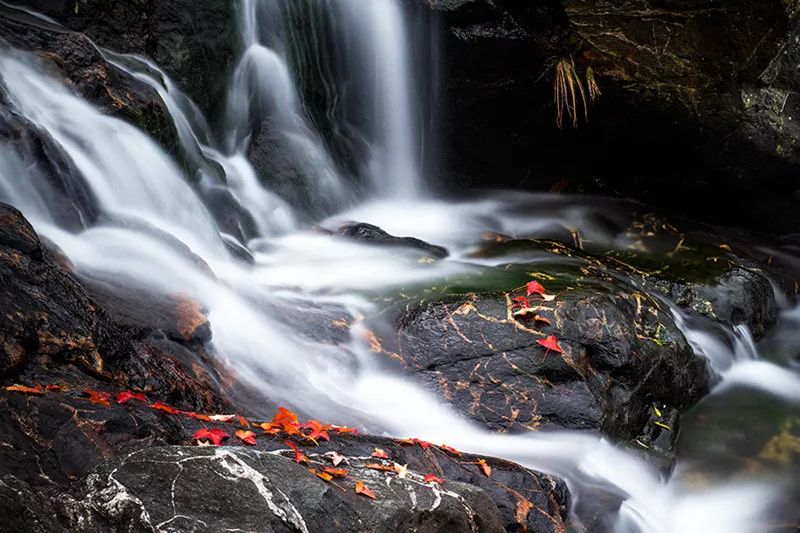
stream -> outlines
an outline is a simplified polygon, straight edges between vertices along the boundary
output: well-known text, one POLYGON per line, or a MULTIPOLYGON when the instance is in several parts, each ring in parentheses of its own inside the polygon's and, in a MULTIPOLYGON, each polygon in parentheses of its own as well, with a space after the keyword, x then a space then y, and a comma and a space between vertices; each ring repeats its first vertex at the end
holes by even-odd
MULTIPOLYGON (((638 206, 611 199, 513 191, 486 191, 456 196, 437 193, 427 179, 422 91, 416 80, 422 59, 411 54, 413 32, 398 0, 331 0, 318 2, 335 23, 331 35, 307 21, 315 14, 286 0, 238 0, 241 54, 231 74, 223 120, 207 118, 155 62, 143 57, 101 50, 107 61, 153 88, 167 105, 180 142, 180 162, 135 125, 101 113, 41 66, 33 54, 0 47, 0 84, 13 111, 47 135, 72 165, 68 171, 96 201, 103 216, 78 228, 66 226, 59 214, 66 203, 88 220, 81 194, 56 190, 36 165, 36 151, 0 146, 0 199, 20 209, 40 233, 58 245, 82 276, 192 297, 208 311, 214 353, 270 405, 282 404, 319 419, 363 427, 370 433, 443 442, 467 451, 505 458, 565 479, 572 495, 572 520, 579 525, 592 510, 587 503, 601 493, 621 498, 620 509, 605 518, 616 532, 758 532, 767 524, 778 528, 800 496, 800 312, 779 295, 779 323, 757 342, 745 325, 728 326, 686 315, 677 305, 666 302, 696 354, 703 355, 720 378, 709 395, 682 415, 675 470, 668 478, 640 456, 592 431, 551 430, 511 434, 493 433, 462 416, 420 384, 384 365, 370 350, 368 331, 379 327, 386 300, 429 287, 504 283, 509 263, 569 263, 568 259, 509 253, 486 257, 475 255, 488 233, 526 238, 546 238, 564 232, 580 235, 583 243, 613 251, 626 246, 626 220, 638 206), (264 183, 248 160, 254 129, 268 123, 276 147, 301 177, 289 195, 264 183), (425 262, 415 250, 373 246, 326 232, 352 220, 373 224, 393 235, 411 236, 448 249, 447 259, 425 262), (325 77, 331 58, 314 58, 315 48, 303 44, 315 39, 339 41, 335 60, 346 63, 360 85, 355 89, 334 75, 325 79, 326 99, 340 102, 326 109, 327 126, 304 97, 301 76, 325 77), (340 310, 352 319, 347 344, 333 344, 310 337, 282 311, 318 306, 340 310), (240 236, 221 229, 210 205, 219 190, 229 191, 247 221, 240 236), (352 164, 342 164, 329 139, 332 124, 338 125, 362 145, 352 164), (185 246, 209 267, 213 276, 186 253, 185 246), (359 101, 361 110, 354 115, 343 101, 359 101), (307 68, 297 74, 301 57, 307 68)), ((58 25, 34 13, 20 11, 20 16, 38 18, 42 25, 58 25)), ((622 274, 614 283, 633 286, 622 274)), ((777 252, 796 259, 790 247, 777 252)))

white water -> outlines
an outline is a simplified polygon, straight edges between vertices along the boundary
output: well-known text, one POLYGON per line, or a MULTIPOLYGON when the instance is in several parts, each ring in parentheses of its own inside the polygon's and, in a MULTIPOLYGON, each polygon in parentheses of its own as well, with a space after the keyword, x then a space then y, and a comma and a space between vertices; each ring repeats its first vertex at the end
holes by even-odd
MULTIPOLYGON (((469 451, 508 458, 567 479, 577 506, 588 490, 600 485, 627 495, 617 522, 617 531, 670 532, 758 532, 765 508, 777 498, 776 489, 756 480, 731 486, 689 487, 677 477, 665 484, 648 466, 595 435, 563 432, 507 436, 490 433, 459 417, 420 387, 375 366, 358 322, 351 333, 356 361, 349 365, 341 351, 309 341, 264 311, 264 304, 289 305, 298 300, 341 303, 355 316, 367 315, 376 308, 363 294, 366 289, 398 287, 464 273, 480 268, 464 258, 485 230, 524 235, 555 224, 576 228, 600 241, 612 242, 616 235, 592 223, 592 209, 579 203, 529 195, 487 197, 479 201, 455 203, 432 200, 369 202, 321 223, 355 219, 376 223, 392 233, 417 236, 450 247, 453 259, 430 265, 416 261, 419 257, 343 241, 299 228, 289 215, 275 215, 288 207, 259 185, 239 146, 226 156, 214 144, 195 107, 151 64, 155 77, 135 69, 137 76, 158 90, 174 117, 184 148, 202 159, 218 162, 241 203, 258 219, 263 238, 252 243, 257 263, 251 267, 231 260, 202 201, 172 161, 141 132, 119 120, 104 116, 33 66, 31 57, 0 52, 0 77, 18 111, 49 134, 70 157, 106 212, 140 219, 187 244, 210 265, 218 279, 211 279, 183 254, 149 232, 121 226, 99 226, 74 234, 55 227, 48 215, 48 205, 28 179, 24 158, 4 148, 0 152, 0 198, 11 201, 32 219, 38 230, 60 245, 81 273, 144 284, 164 292, 189 294, 209 310, 215 349, 255 386, 277 400, 295 399, 297 408, 335 422, 363 421, 371 430, 447 443, 469 451)), ((725 378, 715 394, 734 386, 757 387, 797 401, 798 380, 796 373, 760 359, 745 329, 729 330, 727 343, 684 322, 683 329, 697 351, 708 356, 725 378)), ((278 53, 253 43, 238 70, 258 74, 259 89, 276 88, 273 105, 286 123, 305 132, 295 89, 278 53)), ((381 2, 379 25, 392 25, 395 33, 402 33, 394 2, 381 2)), ((260 38, 255 17, 243 19, 244 35, 255 43, 260 38)), ((250 101, 250 94, 239 90, 234 83, 233 95, 250 101)))

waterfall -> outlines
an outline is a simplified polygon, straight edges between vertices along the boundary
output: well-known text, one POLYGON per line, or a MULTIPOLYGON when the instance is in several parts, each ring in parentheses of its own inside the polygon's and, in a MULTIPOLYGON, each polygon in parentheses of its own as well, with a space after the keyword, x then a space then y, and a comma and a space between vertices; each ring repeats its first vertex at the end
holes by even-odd
MULTIPOLYGON (((556 221, 602 237, 604 231, 590 214, 567 206, 548 218, 535 215, 542 199, 529 195, 487 197, 471 202, 439 202, 422 195, 421 141, 409 36, 399 0, 317 0, 338 23, 339 52, 359 87, 347 95, 334 85, 342 79, 327 80, 326 93, 331 100, 354 98, 368 110, 363 121, 335 105, 321 113, 336 122, 346 118, 370 148, 363 164, 367 186, 361 192, 316 126, 293 62, 299 44, 289 24, 295 0, 240 0, 242 53, 232 77, 223 132, 215 132, 192 102, 157 65, 145 58, 104 52, 107 58, 157 91, 172 116, 183 152, 197 175, 188 176, 152 139, 126 122, 103 114, 39 68, 32 55, 0 49, 0 83, 11 110, 54 143, 68 168, 107 218, 94 223, 87 214, 77 229, 58 222, 58 203, 74 200, 51 190, 24 147, 0 146, 0 199, 21 208, 41 233, 60 245, 81 275, 118 277, 162 291, 187 293, 209 310, 214 352, 230 360, 242 378, 280 402, 290 399, 315 416, 346 424, 366 424, 375 432, 447 443, 467 451, 503 457, 566 478, 576 503, 602 490, 625 498, 617 522, 617 532, 758 531, 761 514, 774 496, 772 488, 740 483, 690 491, 679 481, 664 482, 647 463, 596 435, 568 432, 501 435, 477 427, 445 407, 424 387, 386 372, 365 346, 362 325, 353 326, 350 344, 342 348, 308 340, 277 311, 284 307, 320 302, 338 305, 356 318, 376 312, 374 289, 392 290, 420 283, 441 283, 450 276, 479 272, 479 263, 469 261, 469 248, 487 230, 510 235, 528 234, 533 226, 556 221), (383 248, 364 246, 305 229, 298 211, 326 226, 351 218, 376 223, 395 233, 417 235, 447 246, 455 259, 431 264, 383 248), (258 235, 247 243, 256 256, 253 265, 243 265, 228 254, 206 195, 218 189, 229 190, 256 222, 258 235), (279 199, 268 176, 259 176, 247 158, 256 134, 262 134, 270 129, 303 182, 294 184, 306 203, 279 199), (209 265, 216 277, 210 276, 167 242, 183 242, 209 265)), ((760 360, 746 331, 732 328, 733 348, 681 323, 696 350, 724 364, 733 382, 776 388, 796 402, 797 377, 760 360)), ((327 40, 311 21, 312 38, 306 53, 327 40)))

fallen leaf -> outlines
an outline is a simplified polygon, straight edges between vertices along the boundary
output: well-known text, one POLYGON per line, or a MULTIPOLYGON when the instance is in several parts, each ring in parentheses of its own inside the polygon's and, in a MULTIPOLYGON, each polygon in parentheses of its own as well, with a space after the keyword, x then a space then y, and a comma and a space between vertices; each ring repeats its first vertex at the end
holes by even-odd
POLYGON ((442 444, 438 446, 438 447, 443 450, 452 455, 457 457, 461 457, 462 453, 456 449, 450 446, 443 444, 442 444))
POLYGON ((25 385, 14 384, 16 385, 7 386, 5 390, 12 392, 18 392, 30 394, 35 394, 40 395, 44 394, 45 390, 42 386, 38 384, 33 387, 23 386, 25 385))
POLYGON ((242 441, 247 444, 252 445, 256 445, 257 443, 255 433, 251 431, 247 430, 240 430, 235 431, 235 436, 242 441))
POLYGON ((396 441, 402 445, 418 445, 424 449, 428 449, 432 445, 428 442, 415 438, 409 438, 405 439, 400 439, 396 441))
POLYGON ((551 350, 561 354, 563 351, 559 344, 557 338, 552 335, 545 338, 546 339, 541 339, 537 340, 538 344, 544 347, 549 351, 551 350))
POLYGON ((251 426, 250 422, 247 419, 240 415, 239 417, 238 415, 238 423, 241 427, 250 428, 251 426))
POLYGON ((272 427, 276 426, 281 428, 283 432, 290 436, 295 435, 300 435, 300 427, 299 420, 296 414, 283 407, 279 407, 272 421, 272 427))
POLYGON ((209 419, 213 421, 221 422, 226 423, 232 422, 236 417, 238 415, 232 414, 228 415, 209 415, 209 419))
POLYGON ((310 430, 310 433, 303 434, 303 437, 314 442, 316 445, 318 438, 327 441, 331 440, 327 431, 331 427, 329 424, 325 425, 316 420, 308 420, 302 427, 305 429, 310 430))
POLYGON ((552 325, 551 320, 538 314, 533 317, 533 320, 537 322, 541 322, 547 325, 552 325))
POLYGON ((376 499, 375 493, 368 488, 364 483, 364 481, 357 481, 354 489, 355 493, 363 495, 372 499, 376 499))
POLYGON ((530 306, 529 299, 524 296, 517 296, 512 299, 512 307, 527 308, 531 307, 530 306))
POLYGON ((171 414, 180 414, 182 412, 168 405, 164 404, 160 402, 156 402, 148 406, 148 407, 155 410, 159 410, 171 414))
POLYGON ((338 465, 343 463, 345 464, 349 464, 348 459, 344 456, 335 451, 333 452, 329 452, 328 456, 330 457, 332 462, 334 466, 338 466, 338 465))
POLYGON ((309 469, 309 472, 322 479, 327 482, 332 480, 333 476, 327 472, 321 471, 314 469, 309 469))
POLYGON ((374 448, 374 450, 371 455, 372 457, 376 458, 385 459, 389 459, 389 455, 382 449, 378 448, 374 448))
POLYGON ((534 280, 527 283, 526 287, 526 291, 528 296, 535 295, 546 295, 546 290, 542 284, 535 280, 534 280))
POLYGON ((527 519, 530 511, 533 507, 533 504, 527 499, 521 496, 518 496, 517 501, 515 515, 515 520, 519 526, 518 532, 523 533, 528 531, 527 524, 527 519))
POLYGON ((406 477, 408 473, 408 465, 401 465, 397 463, 394 463, 393 467, 399 478, 406 478, 406 477))
POLYGON ((380 471, 391 472, 396 472, 394 465, 387 465, 379 463, 367 463, 366 468, 380 471))
POLYGON ((490 465, 488 465, 484 459, 479 459, 477 462, 482 471, 487 478, 491 477, 491 474, 492 470, 490 465))
POLYGON ((423 482, 428 483, 433 482, 439 484, 444 484, 444 479, 438 477, 431 473, 428 473, 424 478, 423 482))
POLYGON ((351 434, 356 436, 359 434, 359 430, 357 428, 353 428, 342 426, 336 426, 334 425, 330 427, 334 431, 340 434, 351 434))
POLYGON ((132 399, 134 399, 144 403, 147 401, 143 393, 137 393, 129 391, 120 391, 116 396, 116 402, 119 404, 123 404, 132 399))
POLYGON ((343 468, 323 467, 323 471, 335 477, 347 477, 347 470, 343 468))
POLYGON ((180 413, 190 418, 206 422, 210 422, 211 420, 212 419, 208 416, 210 415, 196 413, 194 412, 187 412, 183 411, 185 412, 180 413))
POLYGON ((284 442, 289 448, 293 450, 294 454, 294 459, 297 464, 303 463, 308 464, 309 460, 305 454, 299 450, 298 446, 291 441, 285 440, 284 442))
POLYGON ((658 421, 655 421, 654 424, 658 426, 666 429, 671 431, 671 429, 668 425, 658 421))
POLYGON ((109 403, 110 395, 108 392, 97 391, 92 389, 87 388, 83 391, 88 397, 88 401, 93 404, 100 405, 106 407, 110 407, 110 401, 109 403))
POLYGON ((210 441, 216 446, 220 446, 223 440, 227 439, 230 435, 222 429, 216 428, 208 429, 204 428, 195 432, 192 439, 202 441, 210 441))
POLYGON ((65 384, 49 384, 45 386, 46 391, 51 392, 59 392, 57 393, 65 392, 68 390, 68 386, 65 384))

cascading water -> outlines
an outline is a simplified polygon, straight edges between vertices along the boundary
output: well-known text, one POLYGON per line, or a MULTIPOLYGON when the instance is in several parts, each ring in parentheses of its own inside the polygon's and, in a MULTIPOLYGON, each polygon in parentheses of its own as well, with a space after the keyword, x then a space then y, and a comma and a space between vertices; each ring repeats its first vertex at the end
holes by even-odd
MULTIPOLYGON (((109 277, 195 298, 209 310, 215 351, 230 360, 241 376, 280 402, 293 397, 299 409, 334 422, 363 424, 371 431, 447 442, 465 450, 501 456, 567 479, 576 510, 598 490, 621 495, 624 502, 614 522, 617 532, 758 532, 766 507, 781 502, 776 487, 765 480, 691 485, 692 463, 679 463, 676 475, 667 483, 643 461, 595 435, 572 432, 538 433, 512 436, 490 433, 459 417, 420 387, 379 368, 366 348, 357 320, 348 351, 307 339, 272 310, 307 301, 339 305, 357 317, 376 311, 370 291, 467 275, 509 259, 472 261, 467 254, 485 230, 512 235, 532 235, 553 225, 574 229, 612 247, 618 234, 593 221, 603 207, 581 207, 570 201, 530 195, 497 195, 472 202, 445 202, 428 199, 393 203, 385 197, 407 199, 420 192, 419 147, 415 146, 413 94, 401 4, 393 0, 336 0, 330 7, 369 36, 360 47, 372 70, 375 115, 372 120, 370 175, 374 192, 386 192, 381 202, 367 203, 320 222, 323 226, 352 219, 374 223, 393 233, 415 235, 449 247, 452 259, 429 265, 418 257, 348 242, 300 228, 289 206, 261 185, 246 157, 253 127, 267 120, 307 172, 312 197, 325 197, 317 212, 329 214, 353 204, 355 198, 308 117, 281 41, 286 38, 284 2, 243 0, 240 6, 244 53, 234 74, 228 108, 228 125, 219 144, 197 109, 156 66, 143 58, 107 53, 107 58, 156 89, 172 115, 185 154, 201 177, 195 188, 166 154, 142 132, 120 120, 104 116, 38 68, 32 58, 9 50, 0 50, 0 80, 12 110, 53 141, 106 217, 99 223, 84 222, 79 230, 59 225, 53 192, 45 188, 25 152, 0 146, 0 199, 16 205, 73 260, 76 270, 86 276, 109 277), (249 241, 256 263, 244 266, 228 254, 213 217, 202 200, 204 188, 226 184, 256 221, 260 237, 249 241), (186 244, 210 266, 217 278, 212 278, 172 243, 172 239, 186 244)), ((745 328, 736 328, 711 336, 705 326, 687 321, 674 311, 695 350, 707 356, 724 378, 710 400, 729 394, 732 388, 746 386, 777 394, 790 404, 799 402, 797 372, 777 363, 761 360, 745 328)), ((797 322, 796 311, 785 312, 787 329, 797 322)))

